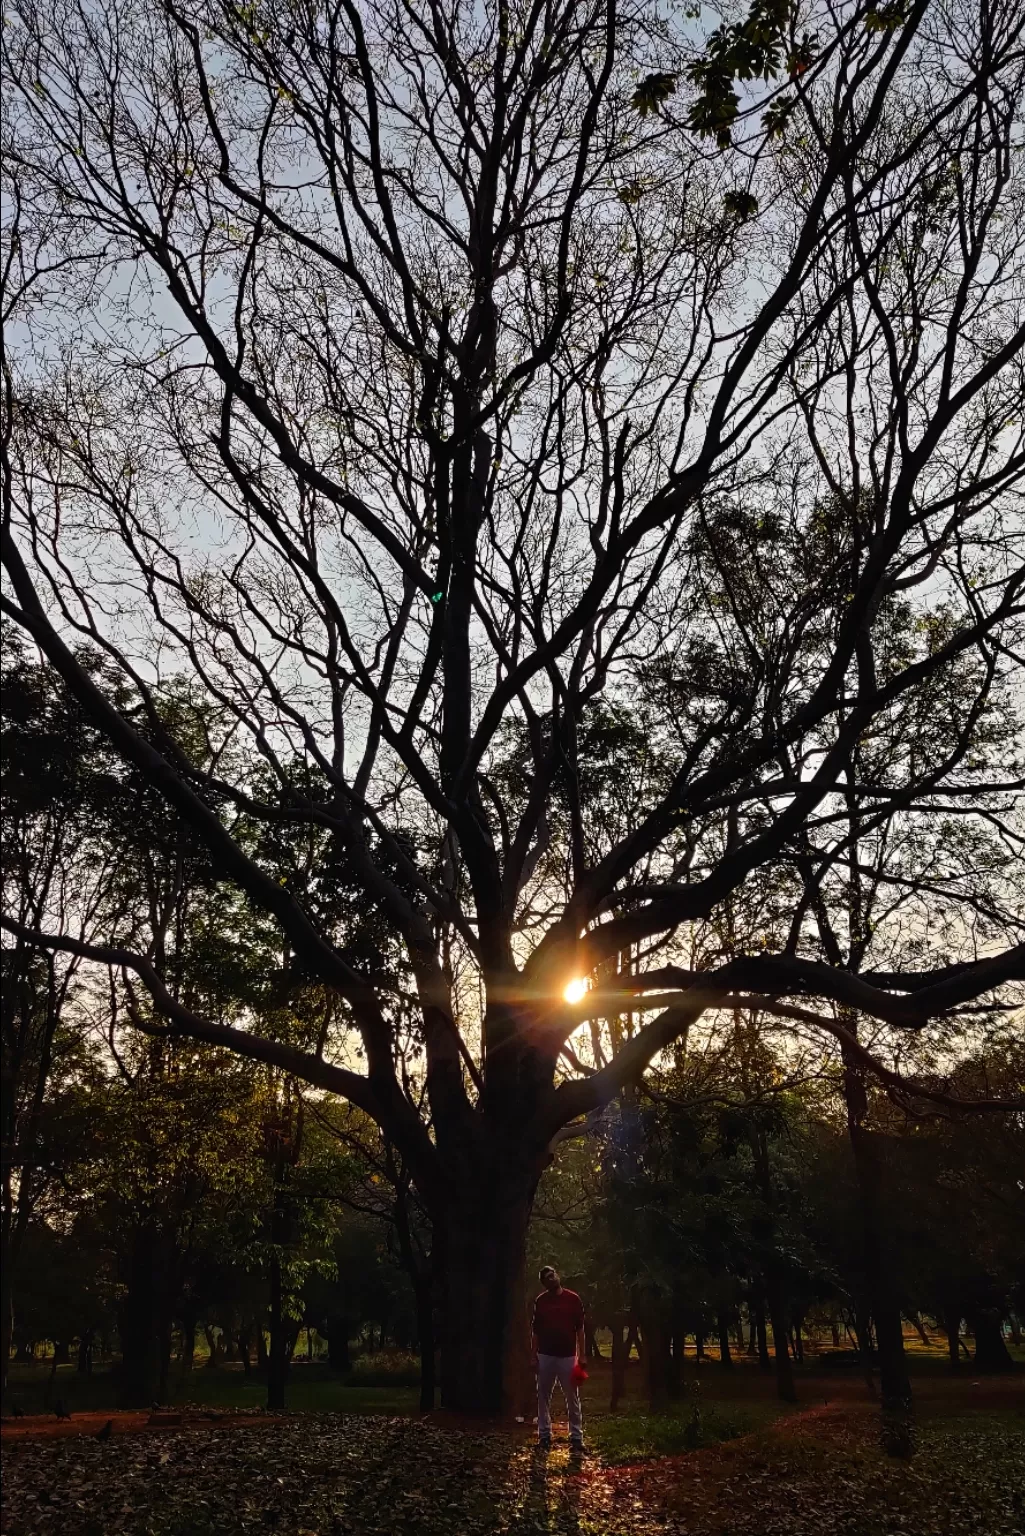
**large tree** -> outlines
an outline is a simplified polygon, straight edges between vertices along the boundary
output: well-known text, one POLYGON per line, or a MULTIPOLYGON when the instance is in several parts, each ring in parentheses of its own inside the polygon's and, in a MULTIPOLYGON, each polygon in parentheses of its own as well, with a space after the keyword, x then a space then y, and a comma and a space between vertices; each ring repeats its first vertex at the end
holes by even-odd
POLYGON ((8 177, 2 611, 30 635, 93 721, 206 848, 216 877, 279 925, 286 962, 337 1000, 337 1023, 311 1051, 184 1006, 143 941, 91 945, 19 925, 22 937, 135 971, 173 1031, 224 1044, 347 1098, 382 1126, 432 1216, 435 1274, 448 1277, 441 1318, 443 1400, 466 1411, 497 1410, 521 1391, 523 1254, 530 1206, 554 1139, 603 1106, 708 1009, 758 1006, 824 1031, 897 1090, 943 1093, 900 1072, 895 1039, 994 1000, 1024 975, 1020 918, 1006 900, 985 923, 910 837, 901 877, 912 885, 883 971, 832 954, 810 901, 820 829, 885 812, 893 826, 969 812, 997 829, 994 858, 1012 856, 1021 765, 1010 750, 978 751, 981 723, 1013 708, 1025 585, 1021 553, 1023 201, 1015 115, 1025 82, 1019 7, 1011 0, 818 3, 758 0, 711 31, 640 0, 252 0, 12 0, 3 36, 8 177), (200 748, 160 711, 160 685, 184 669, 211 704, 200 748), (82 637, 106 652, 121 681, 116 696, 75 659, 82 637), (566 1042, 586 1019, 612 1021, 588 1062, 566 1042), (265 849, 278 838, 303 851, 286 876, 265 849), (928 927, 938 879, 953 916, 941 934, 928 927), (852 778, 854 743, 890 741, 852 778), (873 1052, 843 1021, 879 1021, 873 1052), (352 944, 351 927, 371 920, 381 942, 352 944), (567 982, 591 978, 586 998, 567 1004, 567 982), (353 901, 330 899, 341 866, 353 901))

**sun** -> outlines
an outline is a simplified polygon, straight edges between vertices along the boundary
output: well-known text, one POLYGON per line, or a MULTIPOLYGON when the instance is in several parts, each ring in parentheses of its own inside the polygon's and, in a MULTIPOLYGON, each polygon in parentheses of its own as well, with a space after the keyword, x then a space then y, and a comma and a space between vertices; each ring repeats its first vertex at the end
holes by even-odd
POLYGON ((588 990, 587 980, 580 978, 575 978, 568 983, 564 990, 564 998, 567 1003, 574 1004, 581 1002, 588 990))

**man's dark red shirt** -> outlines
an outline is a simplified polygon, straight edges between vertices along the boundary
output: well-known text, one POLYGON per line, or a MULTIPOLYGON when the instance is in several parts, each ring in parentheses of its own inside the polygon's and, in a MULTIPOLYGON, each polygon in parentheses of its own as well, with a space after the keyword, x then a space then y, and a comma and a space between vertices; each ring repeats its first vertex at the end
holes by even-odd
POLYGON ((558 1293, 544 1291, 535 1298, 532 1323, 539 1353, 562 1357, 576 1355, 576 1332, 583 1328, 584 1314, 582 1303, 578 1294, 563 1287, 558 1293))

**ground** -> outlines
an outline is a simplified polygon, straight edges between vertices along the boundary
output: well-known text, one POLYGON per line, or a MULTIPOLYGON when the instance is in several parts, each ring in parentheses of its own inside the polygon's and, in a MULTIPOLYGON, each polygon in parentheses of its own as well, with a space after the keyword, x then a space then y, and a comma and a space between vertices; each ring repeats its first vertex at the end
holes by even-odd
MULTIPOLYGON (((650 1418, 636 1409, 637 1381, 626 1413, 602 1414, 609 1382, 600 1368, 587 1386, 590 1455, 578 1466, 561 1440, 547 1457, 534 1450, 527 1428, 488 1432, 436 1418, 358 1412, 296 1412, 272 1418, 256 1410, 185 1408, 154 1416, 76 1410, 70 1424, 33 1416, 4 1424, 4 1532, 9 1536, 54 1532, 66 1536, 542 1536, 1004 1536, 1025 1536, 1025 1377, 989 1382, 923 1369, 918 1378, 918 1454, 910 1464, 891 1461, 876 1446, 876 1410, 861 1380, 809 1372, 801 1380, 802 1403, 783 1413, 771 1397, 771 1382, 744 1364, 728 1374, 711 1365, 689 1373, 687 1398, 670 1418, 650 1418), (111 1421, 109 1438, 94 1438, 111 1421)), ((361 1407, 373 1402, 373 1389, 363 1389, 361 1407)), ((314 1395, 311 1379, 297 1395, 314 1395)))

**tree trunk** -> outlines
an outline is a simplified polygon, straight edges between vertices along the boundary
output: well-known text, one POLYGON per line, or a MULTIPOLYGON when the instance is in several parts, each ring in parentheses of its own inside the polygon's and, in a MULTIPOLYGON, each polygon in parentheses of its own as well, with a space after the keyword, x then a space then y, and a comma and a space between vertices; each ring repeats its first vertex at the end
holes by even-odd
POLYGON ((284 1293, 279 1252, 276 1244, 272 1246, 269 1265, 270 1299, 268 1364, 267 1369, 267 1406, 270 1411, 284 1411, 288 1365, 287 1321, 284 1314, 284 1293))
POLYGON ((685 1352, 686 1336, 683 1324, 678 1321, 673 1324, 669 1337, 667 1364, 668 1372, 667 1383, 669 1400, 676 1401, 681 1397, 683 1388, 683 1368, 685 1352))
POLYGON ((973 1313, 971 1319, 975 1340, 974 1366, 977 1371, 988 1373, 1001 1373, 1014 1371, 1014 1361, 1007 1348, 1003 1333, 1001 1316, 996 1309, 983 1309, 973 1313))
POLYGON ((830 1319, 830 1324, 832 1347, 838 1351, 841 1347, 841 1338, 840 1331, 837 1319, 834 1317, 830 1319))
POLYGON ((88 1376, 92 1375, 92 1364, 94 1329, 84 1329, 81 1334, 79 1340, 77 1364, 77 1374, 88 1376))
POLYGON ((13 1289, 10 1257, 6 1257, 0 1270, 0 1362, 2 1362, 2 1381, 0 1381, 0 1394, 5 1395, 7 1390, 10 1357, 13 1338, 13 1289))
POLYGON ((349 1341, 350 1325, 348 1319, 336 1314, 330 1314, 325 1321, 325 1325, 328 1348, 328 1363, 331 1370, 341 1373, 346 1373, 352 1368, 349 1350, 349 1341))
POLYGON ((156 1237, 151 1227, 145 1225, 136 1229, 132 1236, 127 1267, 127 1285, 119 1311, 119 1327, 122 1355, 120 1378, 119 1402, 122 1407, 148 1406, 158 1395, 160 1372, 160 1346, 156 1308, 156 1237))
POLYGON ((249 1325, 242 1325, 237 1334, 238 1348, 238 1355, 242 1365, 244 1376, 248 1377, 251 1373, 252 1364, 251 1362, 250 1345, 252 1330, 249 1325))
POLYGON ((420 1410, 424 1413, 432 1412, 435 1406, 436 1394, 436 1363, 435 1306, 434 1286, 431 1277, 418 1273, 415 1284, 415 1298, 420 1361, 420 1410))
POLYGON ((534 1188, 526 1174, 518 1178, 506 1171, 506 1177, 483 1178, 451 1203, 448 1210, 432 1214, 434 1235, 432 1258, 438 1277, 439 1329, 441 1352, 441 1401, 444 1408, 475 1416, 532 1417, 533 1390, 529 1350, 529 1323, 525 1268, 527 1231, 534 1188))
POLYGON ((624 1319, 617 1318, 612 1321, 612 1382, 610 1404, 610 1411, 615 1412, 625 1393, 625 1383, 626 1367, 629 1353, 628 1334, 628 1324, 624 1319))
POLYGON ((54 1340, 54 1360, 57 1365, 61 1365, 70 1364, 71 1354, 71 1341, 67 1339, 54 1340))
POLYGON ((211 1326, 205 1325, 203 1330, 208 1348, 208 1355, 205 1368, 215 1369, 219 1366, 221 1358, 221 1347, 219 1339, 211 1326))
POLYGON ((787 1341, 787 1325, 786 1308, 778 1275, 773 1274, 767 1277, 766 1284, 773 1338, 773 1353, 778 1397, 783 1401, 796 1402, 798 1398, 787 1341))
POLYGON ((949 1362, 951 1371, 955 1373, 959 1371, 960 1363, 960 1355, 959 1346, 961 1317, 959 1311, 949 1310, 943 1314, 942 1325, 947 1337, 949 1362))
POLYGON ((46 1386, 44 1390, 43 1402, 46 1409, 50 1408, 53 1402, 57 1368, 58 1361, 55 1353, 52 1358, 50 1371, 48 1375, 46 1386))
POLYGON ((719 1313, 717 1319, 717 1327, 720 1355, 720 1362, 723 1367, 732 1367, 733 1363, 730 1346, 729 1329, 729 1321, 726 1313, 719 1313))
POLYGON ((158 1348, 158 1385, 156 1397, 160 1403, 168 1402, 173 1342, 173 1330, 172 1319, 165 1305, 158 1320, 157 1336, 158 1348))
POLYGON ((754 1304, 754 1324, 756 1335, 759 1369, 767 1372, 772 1368, 769 1352, 765 1310, 760 1297, 754 1304))
POLYGON ((644 1361, 650 1411, 654 1413, 664 1412, 669 1400, 670 1356, 670 1335, 665 1300, 656 1286, 638 1287, 638 1306, 640 1327, 644 1342, 644 1361))
POLYGON ((195 1314, 191 1312, 186 1312, 183 1317, 182 1322, 180 1371, 183 1377, 191 1373, 194 1367, 197 1321, 195 1314))
POLYGON ((906 1459, 914 1453, 913 1398, 904 1349, 901 1307, 893 1286, 893 1264, 882 1206, 883 1169, 881 1137, 865 1128, 867 1101, 863 1069, 848 1052, 844 1054, 844 1083, 849 1131, 861 1203, 864 1264, 875 1328, 881 1395, 881 1443, 889 1455, 906 1459))
POLYGON ((920 1313, 916 1312, 910 1315, 910 1319, 922 1343, 927 1347, 931 1346, 931 1339, 926 1329, 920 1313))

